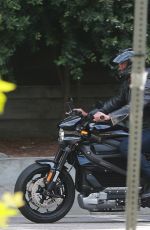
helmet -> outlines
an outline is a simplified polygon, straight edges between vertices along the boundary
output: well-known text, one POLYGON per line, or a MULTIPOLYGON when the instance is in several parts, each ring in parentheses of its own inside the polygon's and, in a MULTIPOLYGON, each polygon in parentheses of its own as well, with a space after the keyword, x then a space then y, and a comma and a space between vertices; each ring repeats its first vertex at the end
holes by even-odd
POLYGON ((134 55, 134 51, 130 48, 128 49, 126 49, 119 54, 113 61, 115 63, 120 64, 124 62, 129 60, 131 63, 131 59, 134 55))
POLYGON ((120 71, 119 72, 119 79, 124 79, 124 80, 128 78, 129 77, 131 73, 131 69, 132 65, 131 59, 134 55, 135 54, 133 50, 130 48, 128 49, 126 49, 119 54, 113 61, 114 63, 121 64, 125 62, 127 62, 127 65, 125 69, 120 71))

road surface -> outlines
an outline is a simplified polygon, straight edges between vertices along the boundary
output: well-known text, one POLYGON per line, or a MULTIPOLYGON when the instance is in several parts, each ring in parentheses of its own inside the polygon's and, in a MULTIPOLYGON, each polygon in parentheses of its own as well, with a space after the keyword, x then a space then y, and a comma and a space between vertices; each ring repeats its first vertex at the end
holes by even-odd
MULTIPOLYGON (((107 229, 112 230, 116 229, 121 230, 125 229, 125 221, 124 214, 122 213, 107 213, 103 214, 99 213, 100 214, 82 215, 68 215, 59 221, 55 223, 47 224, 39 224, 33 223, 27 220, 22 216, 15 217, 11 219, 9 225, 8 230, 79 230, 84 229, 89 230, 96 229, 105 230, 107 229)), ((150 230, 150 217, 148 214, 140 215, 138 219, 138 225, 137 230, 150 230)))

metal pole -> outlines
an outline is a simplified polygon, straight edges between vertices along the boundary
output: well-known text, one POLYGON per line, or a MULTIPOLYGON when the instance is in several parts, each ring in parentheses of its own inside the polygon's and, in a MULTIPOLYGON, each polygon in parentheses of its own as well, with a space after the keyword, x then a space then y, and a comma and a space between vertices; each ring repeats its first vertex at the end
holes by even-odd
POLYGON ((140 165, 141 143, 142 128, 143 106, 143 93, 147 75, 145 71, 145 52, 146 36, 147 16, 148 0, 135 0, 135 9, 134 29, 133 44, 133 48, 135 55, 133 59, 131 79, 131 97, 130 120, 130 134, 129 143, 128 164, 128 168, 127 183, 128 189, 126 199, 126 230, 135 230, 137 222, 138 199, 139 193, 139 185, 140 165))

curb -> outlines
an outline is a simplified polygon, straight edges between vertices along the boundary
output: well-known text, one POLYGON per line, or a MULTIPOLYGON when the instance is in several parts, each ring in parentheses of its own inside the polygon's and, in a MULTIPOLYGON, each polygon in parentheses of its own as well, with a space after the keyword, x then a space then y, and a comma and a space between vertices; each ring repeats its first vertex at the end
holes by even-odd
POLYGON ((8 156, 4 153, 0 152, 0 159, 3 158, 7 158, 8 156))

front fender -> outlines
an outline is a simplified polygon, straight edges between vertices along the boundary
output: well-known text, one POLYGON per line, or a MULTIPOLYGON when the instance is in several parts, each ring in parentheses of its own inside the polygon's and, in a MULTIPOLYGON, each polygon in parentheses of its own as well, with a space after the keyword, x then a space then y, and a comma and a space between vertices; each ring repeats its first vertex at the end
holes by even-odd
POLYGON ((45 165, 49 166, 49 169, 56 169, 56 164, 53 160, 45 159, 40 159, 42 160, 37 160, 35 161, 36 163, 41 165, 45 165))
MULTIPOLYGON (((49 166, 49 169, 57 170, 57 165, 59 164, 56 164, 56 162, 52 160, 46 159, 40 159, 42 160, 37 160, 35 161, 36 163, 44 166, 44 165, 49 166)), ((63 166, 63 169, 67 170, 67 167, 65 166, 63 166)))

